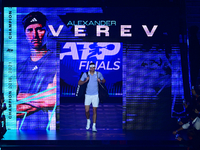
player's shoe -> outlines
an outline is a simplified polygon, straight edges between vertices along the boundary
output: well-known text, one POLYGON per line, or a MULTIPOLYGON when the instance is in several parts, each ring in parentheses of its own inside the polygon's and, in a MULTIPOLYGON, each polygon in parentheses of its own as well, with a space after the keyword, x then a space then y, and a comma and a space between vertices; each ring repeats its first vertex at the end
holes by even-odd
POLYGON ((92 126, 92 130, 93 132, 97 132, 96 126, 92 126))
POLYGON ((90 129, 90 125, 91 121, 89 120, 87 120, 86 130, 89 130, 90 129))

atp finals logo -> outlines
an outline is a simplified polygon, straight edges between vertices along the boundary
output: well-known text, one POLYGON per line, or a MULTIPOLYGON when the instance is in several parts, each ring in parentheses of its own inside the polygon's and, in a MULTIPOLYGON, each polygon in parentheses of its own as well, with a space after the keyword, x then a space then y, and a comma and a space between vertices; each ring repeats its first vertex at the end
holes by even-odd
POLYGON ((62 59, 66 56, 71 56, 73 60, 75 60, 80 61, 79 68, 79 70, 84 69, 88 70, 89 68, 89 64, 92 60, 96 60, 96 70, 102 69, 105 70, 119 70, 121 66, 122 52, 121 53, 122 45, 123 44, 115 42, 111 43, 105 42, 67 42, 63 47, 63 51, 67 50, 67 52, 64 52, 60 54, 60 60, 64 60, 62 59))

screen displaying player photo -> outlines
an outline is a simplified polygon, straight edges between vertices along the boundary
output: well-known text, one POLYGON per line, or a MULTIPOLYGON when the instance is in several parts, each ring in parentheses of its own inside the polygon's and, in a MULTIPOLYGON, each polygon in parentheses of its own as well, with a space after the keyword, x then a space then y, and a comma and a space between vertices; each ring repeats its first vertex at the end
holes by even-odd
POLYGON ((133 129, 137 130, 146 129, 162 129, 163 125, 158 123, 159 119, 155 120, 155 118, 163 118, 171 113, 170 119, 178 114, 175 106, 184 96, 181 60, 181 48, 179 42, 179 13, 177 9, 169 7, 152 9, 151 7, 87 7, 59 7, 4 7, 4 60, 3 91, 8 109, 5 113, 8 129, 54 130, 59 128, 60 119, 59 114, 60 106, 60 102, 69 103, 73 102, 82 105, 82 101, 75 101, 75 96, 76 90, 81 73, 89 71, 89 63, 94 62, 96 70, 102 73, 106 81, 109 97, 108 103, 118 103, 122 109, 120 111, 123 115, 123 120, 121 113, 120 124, 123 129, 133 129), (164 107, 161 114, 159 109, 164 107))

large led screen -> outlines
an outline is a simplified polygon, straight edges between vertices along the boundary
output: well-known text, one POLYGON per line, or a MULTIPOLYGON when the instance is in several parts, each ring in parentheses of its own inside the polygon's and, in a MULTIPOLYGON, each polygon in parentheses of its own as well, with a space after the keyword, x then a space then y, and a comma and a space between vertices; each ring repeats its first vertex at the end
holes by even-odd
POLYGON ((96 71, 101 72, 106 80, 106 86, 108 90, 109 98, 105 103, 118 103, 124 109, 121 111, 123 118, 120 123, 123 129, 134 129, 138 130, 143 129, 151 130, 158 129, 164 129, 166 122, 158 121, 165 117, 167 121, 183 112, 176 111, 176 106, 183 98, 183 90, 181 62, 179 39, 179 30, 178 9, 167 7, 154 9, 149 7, 97 7, 77 8, 73 7, 47 8, 40 7, 36 8, 27 7, 23 8, 19 7, 6 7, 4 10, 4 83, 3 90, 6 102, 9 106, 6 112, 7 122, 8 129, 56 129, 59 125, 60 120, 59 113, 60 102, 67 103, 75 102, 84 105, 82 101, 78 101, 75 96, 77 86, 81 73, 89 71, 89 63, 94 62, 96 66, 96 71))

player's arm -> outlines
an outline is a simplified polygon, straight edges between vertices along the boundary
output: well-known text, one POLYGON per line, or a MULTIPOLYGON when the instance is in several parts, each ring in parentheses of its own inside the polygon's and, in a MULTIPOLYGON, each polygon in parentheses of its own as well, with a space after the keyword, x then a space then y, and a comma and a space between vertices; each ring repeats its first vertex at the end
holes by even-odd
POLYGON ((37 100, 30 101, 29 104, 38 108, 54 107, 54 106, 56 102, 56 93, 57 89, 56 91, 57 76, 55 75, 53 79, 53 83, 49 83, 47 88, 46 91, 47 92, 42 92, 36 96, 32 95, 35 96, 32 98, 37 100))
POLYGON ((107 81, 104 79, 100 81, 103 83, 105 83, 107 81))
POLYGON ((85 73, 84 73, 81 78, 78 82, 78 85, 82 85, 87 82, 88 82, 89 78, 88 76, 87 78, 85 73))
POLYGON ((174 135, 178 133, 179 131, 183 130, 183 127, 180 128, 175 131, 173 131, 173 133, 174 135))
POLYGON ((99 76, 98 77, 100 78, 97 79, 99 83, 105 83, 106 81, 101 73, 99 71, 99 76))
MULTIPOLYGON (((23 116, 26 114, 24 113, 20 113, 22 112, 26 112, 27 114, 27 116, 30 112, 34 112, 38 109, 28 104, 24 103, 22 104, 17 104, 17 117, 23 116)), ((17 96, 17 101, 19 101, 32 95, 34 94, 26 93, 19 93, 17 96)), ((17 91, 19 87, 18 84, 17 82, 17 84, 17 91)))
POLYGON ((186 129, 188 129, 190 125, 189 121, 188 123, 183 124, 181 128, 180 128, 175 131, 173 131, 173 133, 174 135, 178 133, 180 131, 186 129))
POLYGON ((17 97, 18 97, 18 101, 20 101, 22 102, 17 102, 21 104, 25 103, 23 104, 27 104, 30 106, 28 107, 27 105, 27 109, 28 108, 32 106, 36 107, 37 108, 54 107, 54 106, 56 102, 56 74, 53 79, 53 83, 49 83, 47 88, 45 92, 35 93, 37 94, 23 93, 19 93, 17 97), (21 100, 23 100, 25 97, 26 99, 23 103, 21 100))
POLYGON ((81 81, 81 80, 78 81, 78 85, 82 85, 88 81, 89 79, 89 77, 87 77, 85 81, 81 81))
POLYGON ((107 81, 105 79, 101 80, 102 79, 97 79, 99 83, 105 83, 107 81))

